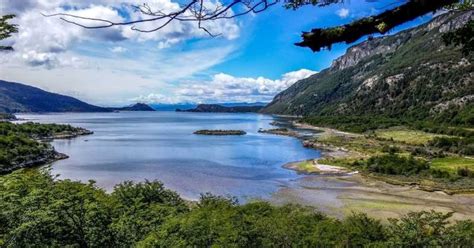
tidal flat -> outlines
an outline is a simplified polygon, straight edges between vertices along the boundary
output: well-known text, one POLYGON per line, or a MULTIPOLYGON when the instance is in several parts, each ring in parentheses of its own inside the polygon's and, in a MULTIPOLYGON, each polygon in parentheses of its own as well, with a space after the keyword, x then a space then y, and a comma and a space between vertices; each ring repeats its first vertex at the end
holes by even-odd
POLYGON ((284 187, 274 193, 270 201, 276 204, 281 205, 291 203, 296 203, 313 207, 327 214, 341 218, 348 215, 353 212, 363 212, 374 218, 385 219, 399 217, 408 212, 426 210, 434 210, 442 212, 454 212, 453 219, 457 220, 470 219, 474 220, 474 195, 470 194, 459 194, 451 195, 441 192, 429 192, 420 190, 415 187, 405 186, 399 186, 368 178, 357 174, 344 176, 308 176, 294 181, 292 185, 288 187, 284 187))

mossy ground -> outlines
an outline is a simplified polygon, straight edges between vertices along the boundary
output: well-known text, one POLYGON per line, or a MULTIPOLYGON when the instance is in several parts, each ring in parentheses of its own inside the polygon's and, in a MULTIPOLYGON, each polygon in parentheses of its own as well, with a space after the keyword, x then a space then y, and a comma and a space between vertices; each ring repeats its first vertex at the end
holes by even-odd
POLYGON ((450 156, 449 157, 439 158, 437 158, 433 159, 431 165, 433 168, 440 169, 453 173, 456 173, 457 169, 460 168, 467 168, 473 170, 474 170, 474 158, 470 157, 450 156))
POLYGON ((392 140, 396 142, 399 142, 411 145, 423 145, 434 139, 436 137, 440 137, 443 135, 434 134, 421 131, 406 129, 403 128, 399 129, 391 129, 379 130, 375 131, 376 136, 385 139, 392 140))

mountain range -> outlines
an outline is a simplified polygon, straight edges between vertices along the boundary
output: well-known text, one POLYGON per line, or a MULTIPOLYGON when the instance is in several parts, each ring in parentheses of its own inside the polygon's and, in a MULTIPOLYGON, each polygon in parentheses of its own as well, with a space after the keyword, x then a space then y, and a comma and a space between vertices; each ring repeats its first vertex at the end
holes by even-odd
POLYGON ((23 112, 41 113, 50 112, 101 112, 124 111, 155 111, 155 109, 144 103, 138 103, 128 106, 115 108, 113 107, 101 107, 89 104, 72 97, 49 92, 38 88, 22 84, 0 80, 0 113, 5 113, 7 114, 23 112))
POLYGON ((75 98, 45 91, 38 88, 22 84, 0 80, 0 112, 6 113, 29 112, 110 112, 111 110, 86 103, 75 98))
POLYGON ((305 116, 382 116, 420 120, 428 119, 446 123, 474 125, 474 53, 464 56, 458 47, 446 46, 442 39, 442 34, 461 27, 470 20, 474 19, 474 10, 462 12, 451 12, 434 18, 426 24, 388 36, 373 38, 349 48, 346 54, 335 60, 329 68, 296 83, 276 96, 261 112, 266 113, 305 116))

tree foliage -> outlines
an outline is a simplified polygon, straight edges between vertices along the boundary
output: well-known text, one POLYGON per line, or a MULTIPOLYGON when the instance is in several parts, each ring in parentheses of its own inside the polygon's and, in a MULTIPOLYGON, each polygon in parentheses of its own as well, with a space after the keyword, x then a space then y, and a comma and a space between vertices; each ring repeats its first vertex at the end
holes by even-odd
POLYGON ((467 55, 473 51, 474 51, 474 20, 471 20, 465 25, 461 28, 452 32, 446 33, 443 37, 444 42, 448 45, 462 46, 462 51, 464 55, 467 55))
POLYGON ((93 181, 86 184, 67 180, 58 180, 50 176, 48 172, 33 170, 22 170, 0 177, 0 246, 5 247, 425 247, 438 246, 472 247, 474 234, 474 225, 473 221, 449 222, 451 215, 434 212, 424 212, 412 213, 384 224, 364 214, 354 213, 341 220, 326 216, 312 209, 294 205, 277 207, 264 202, 237 203, 234 198, 222 197, 204 194, 198 203, 188 203, 181 199, 175 192, 165 189, 161 182, 127 183, 119 184, 110 194, 96 187, 93 181))
MULTIPOLYGON (((18 25, 14 24, 10 24, 9 21, 15 17, 15 15, 5 15, 0 17, 0 40, 2 40, 11 37, 11 35, 18 32, 18 25)), ((11 50, 14 49, 10 46, 0 46, 0 51, 3 50, 11 50)))
POLYGON ((32 166, 48 162, 56 157, 56 153, 53 147, 47 143, 38 141, 41 139, 50 138, 58 134, 81 132, 85 130, 81 128, 76 128, 69 125, 31 123, 15 124, 8 122, 0 122, 0 174, 10 172, 15 169, 32 166))
POLYGON ((377 15, 362 18, 351 23, 345 25, 329 28, 319 28, 313 29, 309 32, 303 32, 302 37, 302 41, 296 44, 297 46, 308 47, 313 51, 319 51, 324 48, 330 48, 332 44, 343 42, 350 43, 354 42, 363 36, 375 34, 375 33, 384 34, 395 27, 418 17, 437 10, 445 6, 448 6, 459 1, 457 0, 409 0, 406 3, 377 15))

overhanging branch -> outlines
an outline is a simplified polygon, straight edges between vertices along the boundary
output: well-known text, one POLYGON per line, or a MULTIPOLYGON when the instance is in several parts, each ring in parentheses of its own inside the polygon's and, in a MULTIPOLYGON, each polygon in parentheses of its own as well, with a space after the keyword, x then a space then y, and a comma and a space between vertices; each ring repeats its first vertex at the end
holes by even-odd
POLYGON ((325 48, 330 48, 333 44, 342 42, 351 43, 366 35, 378 33, 383 34, 395 27, 406 22, 428 13, 433 12, 445 6, 453 4, 458 2, 458 0, 409 0, 408 2, 400 6, 377 15, 364 18, 349 24, 331 28, 321 29, 319 28, 310 30, 312 32, 303 32, 302 37, 303 41, 296 43, 297 46, 308 47, 314 52, 319 51, 325 48))

